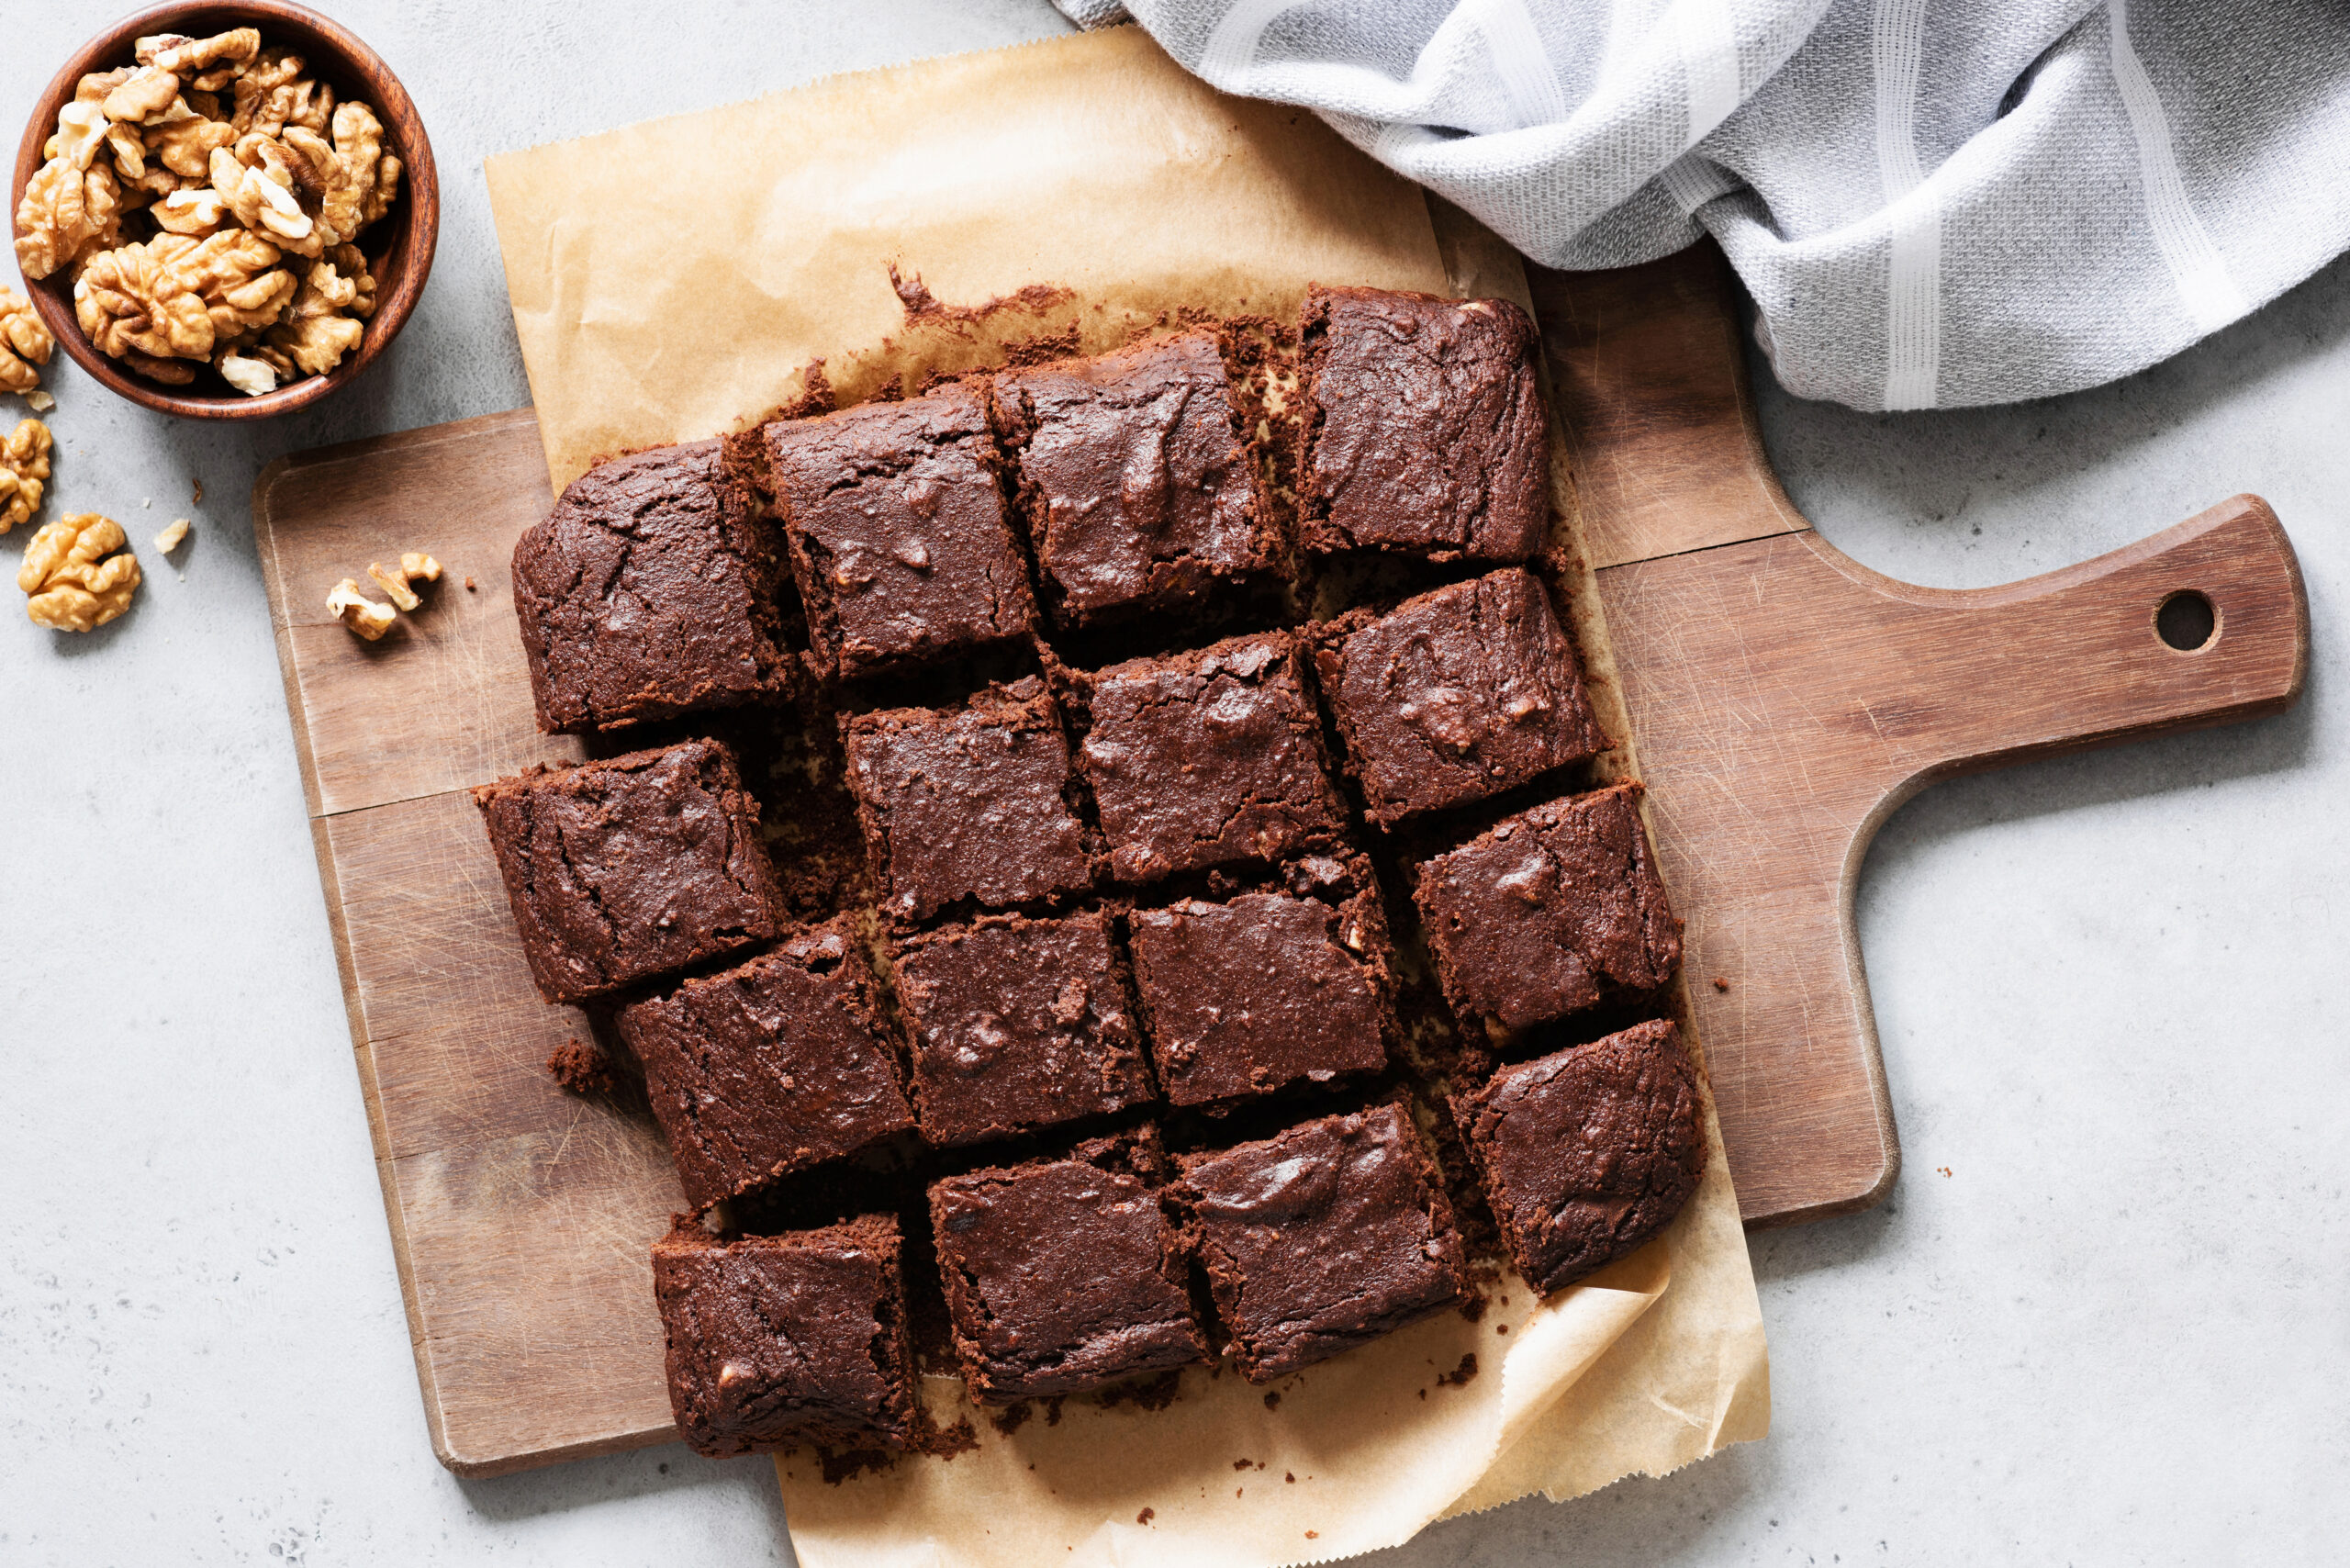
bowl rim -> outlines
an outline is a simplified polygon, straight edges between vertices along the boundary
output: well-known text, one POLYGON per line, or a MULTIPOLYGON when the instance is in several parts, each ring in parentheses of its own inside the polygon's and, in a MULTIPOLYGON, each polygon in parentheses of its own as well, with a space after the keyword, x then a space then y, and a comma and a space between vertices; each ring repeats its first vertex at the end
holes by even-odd
POLYGON ((12 239, 17 231, 13 217, 25 187, 46 161, 42 154, 58 113, 84 74, 108 65, 141 35, 186 29, 175 24, 201 17, 263 27, 288 23, 313 32, 341 58, 331 62, 332 74, 362 79, 404 166, 407 253, 397 275, 379 279, 378 304, 357 349, 332 371, 257 397, 190 394, 152 383, 98 350, 82 332, 72 304, 71 283, 62 269, 42 280, 24 279, 25 290, 51 334, 73 360, 108 390, 136 404, 167 414, 196 419, 253 420, 285 415, 317 402, 365 371, 403 328, 425 286, 437 247, 441 199, 436 166, 421 117, 404 85, 379 54, 339 23, 292 0, 179 0, 137 11, 94 36, 66 61, 38 97, 21 140, 9 195, 12 239))

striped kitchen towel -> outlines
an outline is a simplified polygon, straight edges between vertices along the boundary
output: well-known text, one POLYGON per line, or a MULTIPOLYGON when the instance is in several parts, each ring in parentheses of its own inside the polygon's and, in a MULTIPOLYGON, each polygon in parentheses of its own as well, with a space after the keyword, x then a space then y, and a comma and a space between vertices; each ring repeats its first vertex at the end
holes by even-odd
POLYGON ((1071 20, 1096 27, 1134 16, 1183 64, 1223 90, 1310 106, 1360 148, 1471 211, 1538 262, 1569 270, 1622 266, 1666 254, 1709 232, 1722 245, 1759 306, 1758 338, 1790 391, 1872 409, 1951 407, 2031 398, 2097 385, 2160 360, 2267 301, 2350 245, 2350 4, 2334 0, 1056 0, 1071 20))

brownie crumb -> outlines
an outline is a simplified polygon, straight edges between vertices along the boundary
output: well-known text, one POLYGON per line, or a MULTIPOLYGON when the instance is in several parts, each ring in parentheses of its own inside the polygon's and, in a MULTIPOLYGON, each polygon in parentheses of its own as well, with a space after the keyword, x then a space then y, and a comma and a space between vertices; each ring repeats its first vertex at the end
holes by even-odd
POLYGON ((473 577, 469 576, 464 579, 464 585, 467 592, 477 591, 476 580, 473 577))
POLYGON ((1277 1409, 1281 1402, 1281 1396, 1279 1391, 1269 1391, 1264 1396, 1264 1406, 1270 1411, 1277 1409))
POLYGON ((1105 1409, 1123 1404, 1131 1404, 1140 1410, 1155 1412, 1168 1408, 1177 1397, 1182 1368, 1178 1367, 1154 1376, 1136 1380, 1124 1385, 1104 1390, 1096 1396, 1105 1409))
POLYGON ((552 1052, 544 1066, 563 1091, 584 1097, 610 1094, 618 1084, 610 1059, 599 1049, 574 1036, 552 1052))
MULTIPOLYGON (((1284 1483, 1293 1484, 1296 1479, 1293 1473, 1284 1472, 1284 1483)), ((1269 1401, 1279 1398, 1277 1394, 1268 1394, 1269 1401)))
POLYGON ((916 273, 901 274, 893 263, 887 268, 893 291, 899 296, 908 323, 928 320, 948 323, 964 323, 979 320, 1006 309, 1037 315, 1074 297, 1074 291, 1060 285, 1029 284, 1010 295, 992 297, 979 305, 969 307, 947 305, 938 300, 916 273))
POLYGON ((1011 1437, 1034 1416, 1035 1408, 1032 1403, 1023 1401, 989 1413, 990 1423, 1001 1436, 1011 1437))
POLYGON ((878 1449, 856 1449, 839 1452, 821 1448, 817 1452, 823 1480, 828 1484, 838 1485, 866 1472, 878 1472, 889 1468, 894 1463, 896 1456, 889 1450, 878 1449))
POLYGON ((1233 1468, 1237 1471, 1245 1471, 1251 1468, 1253 1462, 1245 1456, 1233 1461, 1233 1468))
POLYGON ((1464 1320, 1472 1324, 1480 1322, 1484 1315, 1488 1305, 1483 1295, 1473 1291, 1463 1302, 1460 1309, 1460 1316, 1464 1320))
POLYGON ((942 1426, 923 1411, 921 1425, 909 1447, 912 1451, 948 1460, 977 1450, 979 1444, 976 1429, 968 1417, 959 1417, 953 1424, 942 1426))
POLYGON ((1136 1517, 1136 1524, 1146 1526, 1149 1525, 1155 1517, 1155 1509, 1146 1506, 1139 1511, 1136 1517))
POLYGON ((1439 1374, 1437 1381, 1439 1385, 1460 1386, 1466 1383, 1478 1374, 1478 1359, 1472 1351, 1462 1356, 1457 1367, 1452 1372, 1439 1374))
POLYGON ((1716 977, 1710 981, 1717 992, 1727 992, 1730 988, 1729 983, 1727 979, 1720 977, 1716 977))
POLYGON ((1048 1428, 1058 1425, 1061 1417, 1062 1408, 1066 1396, 1057 1395, 1046 1398, 1044 1402, 1046 1413, 1046 1423, 1048 1428))

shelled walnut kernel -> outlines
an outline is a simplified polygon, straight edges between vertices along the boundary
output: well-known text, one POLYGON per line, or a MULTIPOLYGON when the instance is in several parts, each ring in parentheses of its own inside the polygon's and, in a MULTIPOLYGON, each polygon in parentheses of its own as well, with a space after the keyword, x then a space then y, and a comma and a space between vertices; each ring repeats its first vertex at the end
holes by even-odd
POLYGON ((0 535, 8 532, 17 524, 28 521, 39 509, 46 483, 51 473, 52 437, 45 425, 38 419, 23 419, 9 435, 0 442, 0 535))
POLYGON ((28 614, 34 622, 52 629, 86 633, 127 612, 142 577, 139 563, 127 548, 127 538, 119 523, 97 514, 76 514, 45 524, 30 540, 17 578, 19 588, 28 595, 28 614))
POLYGON ((37 389, 41 367, 47 364, 54 351, 54 340, 24 294, 0 284, 0 389, 27 395, 37 389))
MULTIPOLYGON (((83 77, 18 207, 16 248, 25 275, 37 281, 64 269, 73 279, 77 320, 97 348, 156 381, 186 386, 207 364, 248 396, 334 369, 360 342, 375 308, 375 279, 354 241, 395 203, 403 169, 374 110, 308 76, 301 55, 263 47, 258 29, 242 27, 203 39, 158 34, 137 40, 137 64, 83 77)), ((7 386, 6 350, 0 347, 0 386, 7 386)))

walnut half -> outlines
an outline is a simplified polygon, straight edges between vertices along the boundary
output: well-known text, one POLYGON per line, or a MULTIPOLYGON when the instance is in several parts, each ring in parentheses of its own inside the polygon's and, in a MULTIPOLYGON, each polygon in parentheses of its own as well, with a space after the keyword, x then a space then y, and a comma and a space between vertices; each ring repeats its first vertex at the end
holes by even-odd
POLYGON ((396 622, 397 612, 392 606, 368 599, 355 578, 345 577, 328 595, 327 606, 350 630, 364 639, 371 642, 381 639, 396 622))
POLYGON ((6 533, 17 524, 28 521, 40 506, 45 486, 51 474, 52 437, 41 420, 25 418, 0 443, 0 534, 6 533))
POLYGON ((40 367, 49 363, 54 350, 54 340, 25 295, 0 284, 0 389, 23 394, 38 387, 40 367))
POLYGON ((76 514, 46 524, 32 537, 17 576, 18 587, 28 595, 28 613, 33 622, 57 630, 88 632, 126 613, 142 579, 139 562, 127 549, 126 535, 118 523, 97 514, 76 514))

